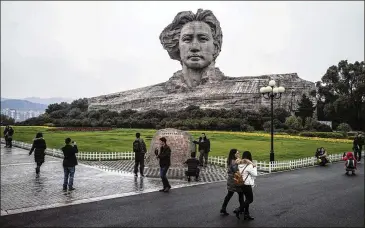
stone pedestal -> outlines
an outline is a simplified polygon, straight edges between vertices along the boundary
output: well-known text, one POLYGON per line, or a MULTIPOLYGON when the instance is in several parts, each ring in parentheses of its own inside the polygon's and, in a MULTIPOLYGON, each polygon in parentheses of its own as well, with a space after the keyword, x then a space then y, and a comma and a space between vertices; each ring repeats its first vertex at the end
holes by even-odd
POLYGON ((167 141, 167 145, 171 147, 171 164, 170 168, 184 168, 184 162, 190 157, 192 152, 196 152, 196 147, 193 141, 194 139, 190 133, 176 129, 170 128, 166 129, 162 129, 156 132, 151 142, 150 147, 146 154, 145 167, 148 168, 154 168, 159 167, 159 161, 156 157, 154 153, 155 149, 160 147, 160 142, 158 138, 165 137, 167 141))

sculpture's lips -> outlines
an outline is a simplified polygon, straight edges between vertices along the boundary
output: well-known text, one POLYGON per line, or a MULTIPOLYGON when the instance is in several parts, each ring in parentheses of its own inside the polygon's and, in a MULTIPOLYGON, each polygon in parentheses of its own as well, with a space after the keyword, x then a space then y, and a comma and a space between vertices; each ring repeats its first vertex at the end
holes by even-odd
POLYGON ((203 59, 203 56, 197 55, 190 55, 189 54, 188 59, 194 58, 198 58, 203 59))

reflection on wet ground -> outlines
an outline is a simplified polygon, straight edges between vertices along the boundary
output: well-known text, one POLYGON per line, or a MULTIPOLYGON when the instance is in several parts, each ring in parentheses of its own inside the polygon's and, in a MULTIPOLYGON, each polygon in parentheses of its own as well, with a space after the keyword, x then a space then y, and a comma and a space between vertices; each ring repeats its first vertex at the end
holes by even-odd
MULTIPOLYGON (((160 178, 148 178, 134 177, 133 173, 129 172, 122 172, 114 169, 106 168, 103 169, 81 164, 76 167, 74 182, 75 191, 67 192, 62 192, 63 174, 62 159, 46 156, 45 162, 41 167, 40 177, 36 177, 35 170, 36 165, 33 156, 29 156, 26 150, 14 147, 10 149, 1 147, 1 211, 10 211, 23 208, 32 208, 47 205, 52 205, 59 206, 77 201, 104 197, 119 196, 123 196, 147 192, 156 191, 162 188, 162 184, 160 178)), ((194 182, 189 183, 184 180, 169 180, 173 187, 181 187, 194 185, 194 182)))

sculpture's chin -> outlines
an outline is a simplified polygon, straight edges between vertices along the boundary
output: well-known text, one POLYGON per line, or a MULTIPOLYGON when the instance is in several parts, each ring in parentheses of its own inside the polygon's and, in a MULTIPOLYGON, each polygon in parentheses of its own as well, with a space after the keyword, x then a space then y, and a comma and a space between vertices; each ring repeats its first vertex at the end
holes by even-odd
POLYGON ((199 61, 190 61, 185 64, 187 67, 187 68, 199 70, 197 69, 203 69, 209 66, 209 63, 207 63, 199 61))

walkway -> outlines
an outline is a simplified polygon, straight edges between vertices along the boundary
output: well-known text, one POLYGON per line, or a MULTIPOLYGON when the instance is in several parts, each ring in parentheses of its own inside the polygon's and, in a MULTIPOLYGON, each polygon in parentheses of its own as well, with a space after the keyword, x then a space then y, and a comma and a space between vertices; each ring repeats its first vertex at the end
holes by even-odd
MULTIPOLYGON (((116 170, 112 170, 106 171, 99 168, 85 165, 81 163, 76 168, 74 183, 76 191, 66 194, 62 191, 63 175, 62 159, 46 156, 45 161, 41 168, 41 172, 40 177, 36 178, 34 158, 33 153, 30 157, 27 150, 14 147, 12 149, 1 147, 1 215, 9 214, 68 205, 96 201, 105 199, 157 191, 163 187, 159 178, 135 178, 133 174, 129 172, 120 172, 116 170)), ((198 182, 187 183, 185 180, 170 180, 171 185, 178 187, 190 186, 196 184, 202 184, 198 182)))

